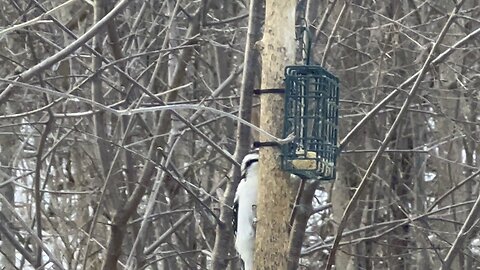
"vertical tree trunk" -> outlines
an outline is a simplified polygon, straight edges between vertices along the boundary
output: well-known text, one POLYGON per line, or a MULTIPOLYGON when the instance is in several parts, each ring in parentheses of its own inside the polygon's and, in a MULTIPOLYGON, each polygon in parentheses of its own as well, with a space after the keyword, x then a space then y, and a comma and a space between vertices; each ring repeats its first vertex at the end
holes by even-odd
MULTIPOLYGON (((258 51, 254 49, 254 44, 260 39, 261 19, 261 14, 263 0, 251 0, 249 13, 248 32, 245 51, 244 66, 241 89, 240 91, 239 118, 249 121, 252 114, 252 105, 253 101, 252 97, 253 89, 255 85, 255 79, 258 68, 258 51)), ((217 225, 216 232, 215 242, 212 259, 212 270, 226 269, 229 261, 229 253, 232 249, 233 245, 231 226, 224 226, 232 220, 232 211, 230 206, 233 202, 236 188, 241 175, 240 167, 234 167, 231 174, 234 181, 227 183, 222 205, 221 210, 220 219, 226 224, 217 225)), ((235 159, 240 163, 243 158, 247 153, 250 145, 250 127, 237 123, 237 133, 235 155, 235 159)))
POLYGON ((303 193, 300 198, 298 205, 296 205, 297 209, 295 218, 290 235, 289 248, 289 270, 294 270, 298 269, 301 252, 303 246, 303 242, 309 219, 312 213, 313 208, 312 205, 312 201, 318 186, 319 186, 319 181, 311 183, 307 183, 304 188, 303 193))
MULTIPOLYGON (((289 220, 293 200, 295 192, 294 187, 289 182, 289 174, 280 169, 279 149, 272 147, 260 148, 260 177, 258 195, 257 215, 258 219, 256 237, 255 265, 256 269, 288 269, 288 260, 289 233, 290 229, 289 220)), ((262 42, 262 89, 275 88, 284 88, 284 69, 286 65, 294 63, 295 51, 295 10, 296 0, 284 0, 280 1, 268 0, 266 4, 266 12, 264 36, 262 42)), ((261 114, 260 127, 266 131, 278 137, 282 137, 284 111, 283 96, 274 94, 262 94, 261 99, 261 114)), ((260 136, 262 142, 268 139, 260 136)))

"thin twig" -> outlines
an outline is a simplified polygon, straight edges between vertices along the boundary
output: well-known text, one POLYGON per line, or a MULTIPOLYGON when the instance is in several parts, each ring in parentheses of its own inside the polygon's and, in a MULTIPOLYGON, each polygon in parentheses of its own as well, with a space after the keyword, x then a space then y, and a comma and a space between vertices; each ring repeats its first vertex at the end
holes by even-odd
POLYGON ((341 19, 343 19, 343 17, 349 6, 349 1, 345 1, 344 5, 343 5, 341 10, 339 14, 332 30, 328 38, 327 43, 325 47, 325 50, 322 57, 320 66, 325 66, 325 63, 331 47, 334 34, 335 34, 341 19))
POLYGON ((460 249, 459 247, 463 245, 464 241, 471 235, 471 229, 477 221, 480 213, 480 196, 477 196, 475 203, 472 208, 456 237, 444 260, 444 262, 440 268, 440 270, 445 270, 449 269, 455 257, 460 249))
POLYGON ((329 2, 329 3, 323 16, 321 21, 318 26, 313 39, 313 43, 315 43, 324 27, 334 8, 337 2, 337 0, 332 0, 334 1, 329 2))
POLYGON ((480 175, 480 170, 477 170, 477 171, 471 174, 471 175, 455 185, 435 200, 432 204, 428 209, 428 211, 431 211, 432 210, 442 201, 453 192, 459 189, 465 184, 472 180, 479 175, 480 175))
MULTIPOLYGON (((42 241, 41 204, 42 197, 40 189, 41 172, 42 164, 42 155, 46 142, 48 136, 51 130, 54 120, 51 114, 49 114, 48 119, 45 125, 43 132, 40 139, 36 156, 36 162, 34 182, 34 191, 35 211, 36 231, 38 238, 42 241)), ((35 266, 38 267, 42 264, 42 249, 40 245, 37 245, 36 254, 36 262, 35 266)))
POLYGON ((145 249, 144 253, 148 255, 149 254, 155 251, 155 249, 159 247, 158 246, 165 241, 165 239, 177 230, 177 228, 190 218, 193 214, 193 212, 188 212, 190 213, 187 213, 178 220, 164 233, 153 243, 145 249))

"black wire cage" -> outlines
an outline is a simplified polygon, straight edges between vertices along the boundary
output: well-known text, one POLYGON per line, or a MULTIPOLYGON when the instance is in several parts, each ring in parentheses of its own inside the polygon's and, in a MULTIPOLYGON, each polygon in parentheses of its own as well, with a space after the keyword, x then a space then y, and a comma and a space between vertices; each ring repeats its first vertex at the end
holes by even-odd
POLYGON ((294 135, 294 140, 282 146, 282 165, 283 169, 304 179, 333 180, 336 175, 336 159, 338 150, 337 139, 338 127, 339 79, 320 66, 308 65, 301 66, 288 66, 285 70, 285 118, 283 137, 294 135))

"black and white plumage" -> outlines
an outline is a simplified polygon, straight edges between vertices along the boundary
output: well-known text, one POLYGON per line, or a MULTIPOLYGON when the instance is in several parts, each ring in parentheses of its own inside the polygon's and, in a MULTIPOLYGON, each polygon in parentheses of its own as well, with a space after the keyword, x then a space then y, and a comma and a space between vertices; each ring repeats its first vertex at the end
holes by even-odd
POLYGON ((234 202, 234 218, 233 222, 234 232, 236 233, 235 246, 244 264, 244 270, 253 270, 253 260, 255 244, 255 234, 256 212, 257 196, 259 172, 259 167, 258 162, 259 156, 258 151, 247 154, 243 159, 241 167, 242 171, 242 178, 236 191, 234 202))

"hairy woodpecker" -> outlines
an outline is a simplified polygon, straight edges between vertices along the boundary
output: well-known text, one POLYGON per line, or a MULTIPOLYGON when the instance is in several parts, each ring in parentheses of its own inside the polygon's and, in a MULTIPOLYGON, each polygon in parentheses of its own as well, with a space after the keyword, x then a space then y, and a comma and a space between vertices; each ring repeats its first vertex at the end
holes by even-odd
POLYGON ((259 167, 258 163, 259 155, 257 150, 246 155, 243 160, 241 166, 242 174, 242 178, 238 186, 234 201, 233 229, 236 234, 235 246, 244 264, 244 270, 253 270, 253 260, 255 244, 255 234, 256 212, 257 196, 259 172, 259 167))

